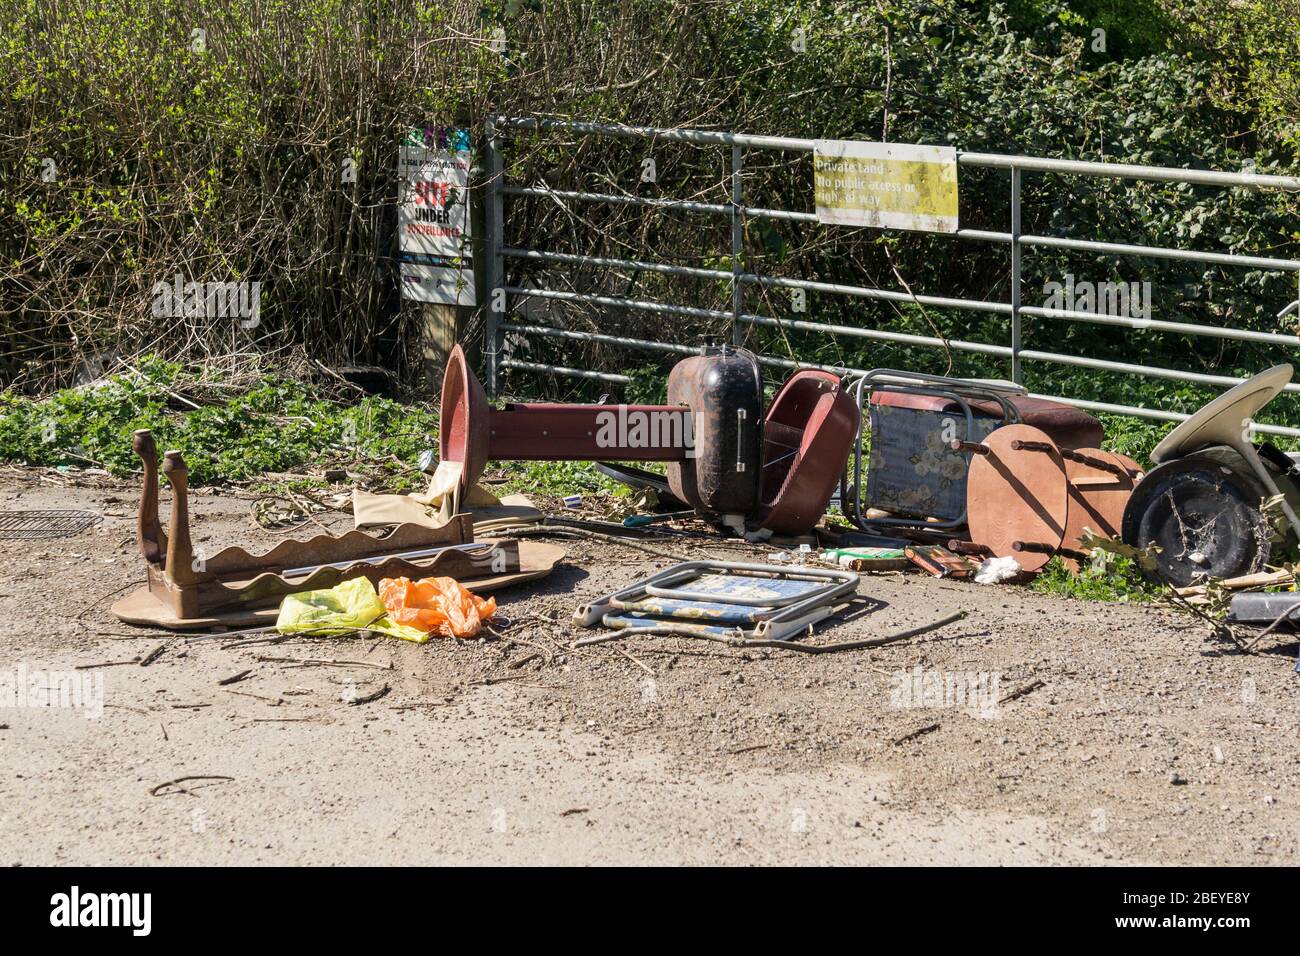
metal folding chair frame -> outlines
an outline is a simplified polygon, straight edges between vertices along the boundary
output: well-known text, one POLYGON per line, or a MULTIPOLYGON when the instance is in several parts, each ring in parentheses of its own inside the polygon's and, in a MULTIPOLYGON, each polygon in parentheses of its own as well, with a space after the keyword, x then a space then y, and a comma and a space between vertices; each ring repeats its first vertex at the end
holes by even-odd
MULTIPOLYGON (((579 607, 574 614, 574 623, 585 628, 606 623, 606 617, 623 611, 626 605, 653 596, 678 601, 696 601, 707 604, 726 604, 745 608, 770 609, 772 613, 752 615, 759 619, 752 631, 736 630, 748 639, 782 639, 831 614, 836 603, 856 593, 860 577, 853 571, 796 566, 788 568, 759 564, 698 560, 678 564, 579 607), (823 582, 821 586, 800 595, 763 599, 698 592, 679 586, 708 573, 734 573, 739 578, 763 576, 769 578, 823 582)), ((683 632, 710 625, 707 616, 689 620, 673 621, 661 620, 643 627, 656 627, 659 633, 683 632)))
MULTIPOLYGON (((1009 383, 1000 384, 881 368, 866 372, 851 383, 862 416, 855 442, 853 465, 853 485, 852 506, 842 494, 841 506, 847 518, 859 529, 870 532, 883 528, 922 528, 936 530, 950 530, 962 527, 968 522, 964 506, 960 517, 930 522, 923 518, 892 517, 867 519, 863 517, 862 496, 865 475, 863 465, 863 440, 869 419, 867 405, 870 393, 885 391, 940 397, 957 403, 965 418, 967 439, 974 433, 975 414, 967 399, 993 401, 1002 408, 1004 425, 1021 422, 1019 410, 1009 401, 1009 397, 1027 394, 1025 387, 1009 383)), ((966 452, 965 457, 968 468, 973 454, 966 452)))

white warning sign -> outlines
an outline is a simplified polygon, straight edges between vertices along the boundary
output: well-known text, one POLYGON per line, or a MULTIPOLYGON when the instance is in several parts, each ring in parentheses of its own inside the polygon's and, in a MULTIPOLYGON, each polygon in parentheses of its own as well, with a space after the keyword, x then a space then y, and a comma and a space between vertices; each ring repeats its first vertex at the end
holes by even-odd
POLYGON ((416 301, 473 306, 475 302, 468 181, 471 162, 469 130, 438 125, 409 130, 399 150, 398 165, 399 199, 399 258, 402 297, 416 301))

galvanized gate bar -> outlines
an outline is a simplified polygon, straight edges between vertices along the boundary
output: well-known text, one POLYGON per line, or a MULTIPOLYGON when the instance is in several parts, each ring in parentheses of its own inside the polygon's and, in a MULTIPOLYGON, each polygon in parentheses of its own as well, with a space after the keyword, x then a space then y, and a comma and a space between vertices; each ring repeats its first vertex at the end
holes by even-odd
POLYGON ((578 254, 550 252, 539 250, 508 247, 501 250, 504 257, 580 265, 591 265, 629 271, 644 271, 725 281, 731 278, 731 273, 723 270, 684 266, 674 264, 593 256, 578 254))
POLYGON ((702 348, 605 334, 530 325, 521 323, 507 322, 501 324, 504 331, 519 331, 524 334, 533 334, 544 337, 561 338, 576 341, 592 341, 606 344, 651 350, 684 355, 695 355, 702 354, 702 348))
POLYGON ((743 176, 743 148, 739 145, 733 145, 731 151, 731 281, 732 303, 732 342, 739 346, 743 341, 739 319, 743 308, 743 286, 740 279, 743 269, 744 237, 743 176))
MULTIPOLYGON (((1243 378, 1166 369, 1159 367, 1092 359, 1086 357, 1031 350, 1021 350, 1021 357, 1027 359, 1083 367, 1122 372, 1140 376, 1189 381, 1201 384, 1233 387, 1247 380, 1243 378)), ((1290 384, 1284 389, 1288 392, 1300 392, 1300 384, 1290 384)))
POLYGON ((770 286, 824 292, 878 300, 911 303, 936 307, 999 314, 1011 314, 1012 308, 1009 304, 982 300, 939 297, 927 295, 914 295, 909 293, 817 281, 762 276, 747 274, 742 281, 770 286))
POLYGON ((1021 189, 1020 168, 1012 166, 1010 170, 1010 231, 1011 235, 1010 248, 1011 341, 1012 381, 1018 384, 1022 384, 1022 350, 1023 334, 1021 314, 1022 273, 1021 220, 1021 189))
POLYGON ((652 198, 625 195, 594 193, 579 191, 557 190, 539 187, 505 186, 499 191, 504 195, 543 198, 558 200, 583 201, 613 205, 620 205, 662 209, 676 209, 688 212, 707 213, 730 216, 732 209, 731 205, 701 203, 692 201, 652 198))
POLYGON ((527 117, 511 117, 498 120, 504 125, 519 129, 562 131, 634 139, 650 139, 782 150, 812 151, 814 141, 809 139, 732 133, 728 132, 629 126, 624 124, 611 124, 527 117))
POLYGON ((711 310, 587 293, 570 292, 541 288, 509 286, 503 290, 508 294, 523 297, 536 297, 567 301, 585 302, 601 305, 667 314, 673 314, 697 318, 729 320, 732 313, 716 310, 711 310))
POLYGON ((1293 348, 1300 347, 1300 337, 1283 333, 1273 333, 1150 319, 1124 317, 1102 313, 1094 313, 1029 306, 1021 306, 1021 314, 1030 316, 1126 327, 1141 330, 1167 331, 1185 335, 1213 337, 1270 344, 1293 348))
POLYGON ((785 328, 801 331, 828 333, 897 343, 930 346, 1005 357, 1011 357, 1011 349, 1005 346, 943 339, 935 337, 866 328, 832 325, 807 321, 752 315, 742 315, 740 321, 745 324, 785 328))
POLYGON ((622 385, 630 384, 632 380, 629 376, 558 366, 554 366, 513 359, 502 359, 499 364, 501 368, 515 368, 528 371, 541 372, 602 381, 622 385))
MULTIPOLYGON (((909 294, 902 292, 824 282, 757 275, 752 273, 742 273, 735 277, 738 282, 847 295, 857 297, 929 305, 940 308, 950 308, 1002 314, 1010 314, 1010 306, 1004 303, 909 294)), ((559 253, 544 252, 539 250, 508 248, 502 251, 505 258, 519 258, 575 264, 596 265, 631 271, 650 271, 667 274, 728 281, 733 278, 732 272, 659 263, 559 253)))
POLYGON ((958 162, 965 165, 1002 168, 1017 168, 1027 171, 1061 173, 1106 178, 1118 178, 1222 186, 1300 191, 1300 177, 1280 176, 1250 173, 1235 173, 1179 167, 1157 167, 1140 165, 981 153, 958 151, 958 162))
POLYGON ((1280 271, 1300 271, 1300 261, 1296 260, 1167 248, 1032 235, 1022 235, 1019 240, 1025 245, 1048 248, 1057 248, 1120 256, 1133 256, 1197 262, 1253 269, 1280 271))
MULTIPOLYGON (((1279 176, 1253 173, 1236 173, 1176 167, 1165 167, 969 152, 958 150, 958 162, 966 165, 1001 168, 1017 167, 1028 171, 1066 173, 1078 175, 1253 188, 1270 188, 1300 191, 1300 177, 1279 176)), ((518 129, 563 131, 635 139, 648 139, 769 149, 811 152, 816 144, 814 139, 743 134, 715 131, 645 127, 539 118, 506 117, 498 119, 499 124, 518 129)))

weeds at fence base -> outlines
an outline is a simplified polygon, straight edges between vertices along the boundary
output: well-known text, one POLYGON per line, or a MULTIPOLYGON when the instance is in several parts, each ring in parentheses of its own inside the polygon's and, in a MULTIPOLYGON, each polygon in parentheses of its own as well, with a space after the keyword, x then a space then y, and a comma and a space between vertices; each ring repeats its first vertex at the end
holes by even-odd
POLYGON ((386 486, 399 489, 423 487, 425 480, 415 465, 420 453, 437 439, 437 416, 429 406, 405 404, 386 398, 341 391, 327 385, 273 375, 261 377, 249 389, 232 394, 207 382, 203 389, 191 388, 199 373, 150 356, 130 370, 38 400, 9 395, 0 395, 0 461, 51 467, 63 465, 98 466, 119 477, 135 473, 139 465, 130 445, 135 429, 152 428, 160 447, 184 450, 193 485, 251 481, 269 474, 299 472, 329 464, 365 463, 365 470, 387 477, 386 486))

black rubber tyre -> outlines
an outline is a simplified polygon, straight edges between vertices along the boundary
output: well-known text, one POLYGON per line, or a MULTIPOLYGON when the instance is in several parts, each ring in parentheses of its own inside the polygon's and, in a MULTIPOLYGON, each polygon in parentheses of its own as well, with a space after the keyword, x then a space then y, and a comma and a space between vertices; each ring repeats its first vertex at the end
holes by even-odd
POLYGON ((1254 477, 1213 460, 1191 456, 1157 466, 1135 487, 1123 517, 1122 536, 1125 543, 1144 549, 1153 542, 1162 549, 1156 557, 1159 577, 1178 587, 1187 586, 1206 577, 1233 577, 1263 570, 1271 550, 1268 525, 1259 508, 1266 492, 1254 477))

